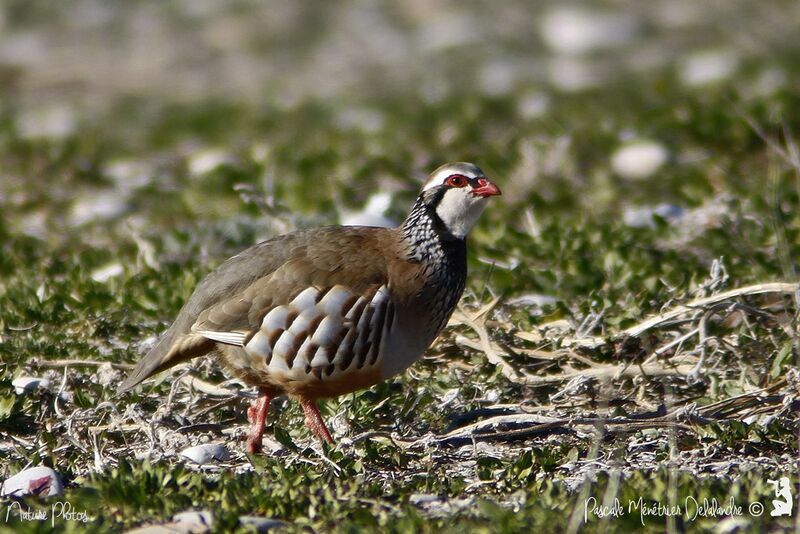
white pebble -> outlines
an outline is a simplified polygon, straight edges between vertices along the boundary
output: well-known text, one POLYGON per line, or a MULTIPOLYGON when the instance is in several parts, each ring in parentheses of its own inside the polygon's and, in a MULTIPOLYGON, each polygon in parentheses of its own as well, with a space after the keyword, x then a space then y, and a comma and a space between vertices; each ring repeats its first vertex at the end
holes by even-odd
POLYGON ((632 179, 641 179, 649 177, 654 173, 666 162, 668 155, 666 148, 662 145, 654 141, 640 140, 626 145, 620 148, 612 155, 611 164, 614 171, 622 177, 632 179))
POLYGON ((71 225, 78 226, 88 223, 113 219, 123 214, 129 207, 127 195, 117 190, 102 190, 83 194, 74 201, 71 207, 69 218, 71 225))
POLYGON ((124 191, 132 190, 146 185, 152 181, 153 177, 152 169, 143 161, 138 160, 118 159, 107 163, 104 167, 104 174, 112 179, 115 183, 117 187, 124 191))
POLYGON ((124 271, 123 267, 120 263, 112 262, 96 269, 91 272, 91 278, 97 282, 103 283, 114 277, 121 275, 124 271))
POLYGON ((635 228, 653 227, 655 223, 654 215, 672 222, 677 220, 686 212, 682 207, 673 204, 663 203, 653 207, 635 207, 626 208, 623 213, 623 221, 627 226, 635 228))
POLYGON ((19 395, 32 392, 39 388, 47 389, 50 385, 49 379, 24 376, 20 376, 13 380, 11 384, 15 387, 15 392, 19 395))
POLYGON ((704 85, 725 80, 731 77, 738 66, 738 59, 733 53, 722 50, 714 50, 695 53, 689 56, 681 63, 679 73, 680 78, 685 85, 693 86, 704 85))
POLYGON ((200 465, 208 464, 215 460, 218 461, 226 461, 230 459, 230 454, 225 446, 218 444, 204 444, 187 448, 180 453, 180 455, 200 465))
POLYGON ((223 165, 235 163, 233 159, 226 151, 220 149, 205 149, 194 154, 189 158, 188 165, 189 173, 196 176, 205 174, 214 170, 223 165))
POLYGON ((63 485, 57 472, 50 468, 42 466, 27 469, 16 474, 5 480, 0 488, 0 495, 5 496, 13 496, 18 497, 31 494, 42 496, 51 496, 60 495, 63 491, 63 485))
POLYGON ((558 6, 547 11, 541 19, 540 32, 545 43, 554 51, 565 54, 583 54, 594 50, 618 47, 626 44, 637 34, 639 25, 638 21, 634 16, 621 12, 605 12, 585 8, 558 6))
POLYGON ((538 92, 529 92, 522 95, 517 102, 517 111, 520 116, 525 119, 535 119, 541 117, 548 111, 550 104, 549 98, 546 94, 538 92))
POLYGON ((418 506, 425 505, 431 503, 438 502, 441 498, 437 495, 431 494, 412 494, 409 498, 409 503, 413 505, 418 506))
POLYGON ((189 510, 174 515, 172 521, 182 527, 205 527, 210 528, 213 526, 214 518, 212 512, 205 510, 197 510, 199 511, 189 510))

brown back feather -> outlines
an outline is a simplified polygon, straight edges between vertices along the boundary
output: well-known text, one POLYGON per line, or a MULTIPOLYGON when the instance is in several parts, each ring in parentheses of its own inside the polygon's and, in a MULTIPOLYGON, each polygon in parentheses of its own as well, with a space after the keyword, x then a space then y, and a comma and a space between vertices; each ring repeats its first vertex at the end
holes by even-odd
POLYGON ((192 329, 218 331, 246 331, 257 329, 265 314, 275 306, 287 303, 309 286, 328 287, 337 284, 345 285, 360 293, 377 284, 387 283, 396 272, 405 283, 410 280, 413 284, 415 265, 405 262, 405 249, 402 244, 402 234, 396 229, 361 227, 326 227, 289 234, 256 245, 231 258, 203 279, 179 313, 174 323, 119 387, 117 393, 124 393, 152 375, 187 360, 210 352, 217 344, 201 336, 191 333, 192 329))

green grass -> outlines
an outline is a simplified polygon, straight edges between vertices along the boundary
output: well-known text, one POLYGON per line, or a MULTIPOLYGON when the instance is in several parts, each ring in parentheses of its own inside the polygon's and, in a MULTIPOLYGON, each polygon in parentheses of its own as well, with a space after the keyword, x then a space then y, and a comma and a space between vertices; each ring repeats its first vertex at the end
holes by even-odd
MULTIPOLYGON (((598 367, 627 362, 634 367, 693 323, 650 331, 639 340, 612 339, 614 334, 678 304, 731 288, 778 281, 794 282, 800 250, 800 167, 790 161, 800 127, 796 50, 788 48, 748 56, 731 79, 707 86, 685 86, 671 61, 642 75, 626 70, 596 87, 573 93, 525 78, 501 94, 483 94, 471 83, 454 83, 440 98, 422 99, 416 85, 360 89, 283 106, 268 93, 255 100, 215 94, 193 99, 120 93, 85 113, 68 135, 30 138, 20 128, 28 97, 6 88, 0 111, 0 479, 33 465, 52 465, 67 482, 64 496, 48 499, 24 498, 23 507, 48 509, 57 499, 91 515, 91 530, 114 531, 164 521, 190 508, 213 511, 215 531, 241 530, 240 516, 255 515, 281 520, 288 531, 493 532, 564 531, 580 523, 587 500, 618 499, 626 513, 604 521, 589 514, 585 530, 626 532, 643 527, 638 512, 627 510, 630 501, 686 504, 688 498, 742 506, 742 515, 732 518, 745 532, 776 531, 796 526, 795 517, 770 518, 773 490, 766 480, 788 475, 797 490, 797 405, 791 396, 797 370, 797 306, 790 297, 738 298, 740 316, 722 307, 707 319, 709 368, 697 383, 678 375, 598 380, 560 404, 551 398, 567 381, 537 386, 512 383, 483 354, 458 340, 478 337, 467 325, 452 326, 412 371, 376 387, 326 402, 323 409, 340 445, 320 448, 303 426, 300 408, 292 403, 274 403, 266 434, 275 450, 252 460, 243 454, 244 399, 226 402, 174 385, 176 373, 121 398, 113 393, 124 372, 98 364, 134 362, 148 339, 164 330, 201 277, 226 258, 257 241, 296 228, 336 223, 340 209, 360 209, 373 192, 392 191, 391 217, 400 220, 413 201, 422 175, 447 160, 475 160, 505 191, 486 212, 470 239, 470 276, 464 304, 471 310, 501 297, 485 324, 514 369, 536 376, 558 375, 571 360, 539 361, 525 350, 559 351, 571 341, 588 315, 600 318, 589 334, 611 341, 579 355, 598 367), (766 420, 733 413, 710 425, 656 426, 619 432, 572 425, 557 433, 443 442, 445 433, 504 410, 562 417, 619 417, 696 402, 699 407, 784 380, 775 403, 764 401, 766 420), (666 163, 647 179, 625 179, 612 169, 610 156, 631 137, 657 140, 670 153, 666 163), (182 448, 207 441, 225 442, 234 458, 220 466, 197 468, 177 456, 182 448), (679 205, 688 215, 677 222, 656 218, 648 228, 626 226, 623 210, 662 203, 679 205), (19 376, 48 376, 51 390, 18 396, 11 381, 19 376), (520 101, 533 90, 547 95, 547 109, 535 119, 520 112, 520 101), (753 90, 768 69, 779 69, 785 82, 770 92, 753 90), (554 302, 538 306, 509 304, 526 293, 551 296, 554 302), (352 110, 380 115, 376 126, 342 119, 352 110), (198 160, 218 150, 225 155, 218 166, 197 173, 198 160), (121 274, 99 282, 92 276, 111 263, 121 265, 121 274), (727 278, 709 276, 713 261, 721 258, 727 278), (760 517, 748 511, 757 500, 767 509, 760 517), (107 216, 86 213, 116 203, 107 216), (519 333, 541 334, 540 342, 520 338, 519 333), (75 360, 89 364, 53 365, 53 360, 75 360)), ((645 530, 714 530, 717 518, 645 517, 645 530)), ((0 529, 18 532, 50 530, 50 522, 4 520, 10 501, 0 501, 0 529)), ((192 371, 211 383, 227 380, 219 365, 206 360, 192 363, 192 371)), ((16 2, 8 17, 33 26, 49 15, 16 2)), ((506 54, 523 59, 542 45, 518 39, 506 54)), ((81 531, 86 524, 56 520, 56 530, 81 531)), ((699 354, 699 340, 691 337, 681 352, 699 354)), ((469 52, 455 48, 451 59, 469 64, 469 52)), ((680 351, 668 351, 659 360, 667 368, 680 351)), ((297 38, 304 47, 317 42, 310 36, 297 38)))

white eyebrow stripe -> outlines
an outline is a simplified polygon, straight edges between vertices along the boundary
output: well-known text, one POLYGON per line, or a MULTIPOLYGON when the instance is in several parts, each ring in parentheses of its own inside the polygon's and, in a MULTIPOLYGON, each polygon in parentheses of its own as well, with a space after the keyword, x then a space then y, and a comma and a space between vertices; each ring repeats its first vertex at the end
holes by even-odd
POLYGON ((469 169, 458 166, 450 166, 438 170, 428 178, 422 189, 423 192, 434 187, 442 185, 447 177, 456 174, 461 175, 470 180, 482 176, 482 174, 477 174, 469 169))

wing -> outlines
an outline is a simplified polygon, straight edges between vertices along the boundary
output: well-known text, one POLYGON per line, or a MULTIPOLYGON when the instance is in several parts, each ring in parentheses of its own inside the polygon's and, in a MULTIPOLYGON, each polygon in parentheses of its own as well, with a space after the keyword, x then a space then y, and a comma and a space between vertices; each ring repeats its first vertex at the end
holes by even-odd
POLYGON ((242 346, 258 332, 264 319, 270 311, 292 303, 302 292, 310 288, 330 289, 338 284, 354 294, 367 294, 370 287, 380 287, 387 282, 386 251, 397 238, 395 230, 357 227, 328 227, 289 234, 254 246, 225 262, 200 283, 177 317, 174 323, 157 344, 140 362, 118 389, 119 393, 127 391, 148 377, 174 365, 213 350, 216 342, 242 346))
POLYGON ((379 356, 381 340, 392 322, 394 307, 386 284, 375 284, 357 292, 350 287, 338 284, 328 287, 311 286, 305 289, 289 302, 271 307, 263 316, 256 327, 245 331, 207 330, 207 324, 197 324, 192 328, 195 333, 225 344, 243 347, 245 352, 227 352, 226 359, 232 369, 247 371, 240 375, 254 377, 248 380, 258 384, 258 376, 268 376, 276 381, 302 382, 340 374, 351 369, 358 370, 375 364, 379 356), (231 362, 232 357, 240 360, 231 362))
POLYGON ((343 370, 355 361, 359 367, 377 357, 383 322, 390 310, 387 265, 384 255, 386 244, 374 240, 375 233, 336 233, 294 255, 272 273, 257 280, 242 292, 203 311, 191 328, 192 333, 219 343, 243 347, 249 355, 247 362, 234 362, 235 367, 247 366, 255 367, 253 375, 289 373, 295 379, 314 374, 320 377, 325 370, 331 375, 337 363, 343 370))

